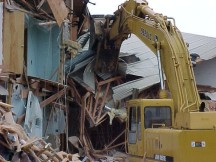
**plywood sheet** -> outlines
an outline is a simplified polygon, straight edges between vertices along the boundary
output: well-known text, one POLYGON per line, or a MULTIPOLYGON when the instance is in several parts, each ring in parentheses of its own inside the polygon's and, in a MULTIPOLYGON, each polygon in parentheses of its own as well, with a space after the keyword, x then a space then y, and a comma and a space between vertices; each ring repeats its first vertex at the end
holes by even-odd
POLYGON ((18 74, 22 74, 23 73, 24 47, 24 14, 21 12, 8 12, 5 8, 4 10, 3 29, 3 65, 4 67, 3 72, 10 72, 18 74))
POLYGON ((51 9, 56 20, 59 27, 60 27, 63 21, 67 16, 68 14, 68 10, 66 6, 64 1, 62 0, 47 0, 48 3, 51 9))

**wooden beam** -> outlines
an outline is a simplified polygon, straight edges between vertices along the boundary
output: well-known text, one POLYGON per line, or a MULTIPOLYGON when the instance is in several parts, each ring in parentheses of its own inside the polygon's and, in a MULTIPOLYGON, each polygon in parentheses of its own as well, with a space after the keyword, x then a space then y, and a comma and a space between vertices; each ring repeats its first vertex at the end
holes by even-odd
POLYGON ((61 27, 61 25, 65 18, 67 18, 67 16, 69 12, 66 6, 64 1, 62 0, 47 0, 48 3, 57 22, 58 26, 61 27))
POLYGON ((58 98, 59 98, 66 93, 66 88, 63 89, 55 94, 51 96, 45 100, 40 103, 40 107, 42 108, 49 104, 58 98))
POLYGON ((104 81, 99 82, 98 85, 99 86, 101 86, 108 83, 118 80, 122 78, 121 76, 116 76, 118 77, 114 77, 104 81))
POLYGON ((97 117, 97 121, 98 123, 101 116, 102 111, 104 107, 108 92, 109 92, 111 82, 110 84, 110 81, 107 85, 105 92, 103 95, 102 101, 100 105, 99 112, 97 117))

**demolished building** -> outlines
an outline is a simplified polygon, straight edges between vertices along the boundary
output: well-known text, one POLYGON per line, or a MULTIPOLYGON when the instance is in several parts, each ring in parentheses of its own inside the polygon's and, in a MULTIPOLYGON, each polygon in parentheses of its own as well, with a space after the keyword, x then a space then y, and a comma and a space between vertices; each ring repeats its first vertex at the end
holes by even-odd
MULTIPOLYGON (((153 54, 148 50, 142 50, 146 48, 142 43, 138 44, 136 38, 128 39, 122 46, 119 61, 112 64, 118 64, 119 69, 117 74, 94 71, 95 64, 97 64, 95 51, 91 50, 92 45, 91 25, 97 26, 96 17, 94 22, 86 6, 89 1, 65 1, 61 0, 55 1, 50 0, 29 2, 14 0, 9 0, 5 2, 1 2, 1 17, 0 19, 2 31, 2 46, 0 59, 1 63, 1 95, 2 101, 12 105, 13 117, 16 123, 22 126, 28 138, 36 137, 40 139, 45 139, 46 143, 44 147, 49 143, 58 151, 65 151, 71 153, 79 153, 82 159, 92 161, 96 159, 109 159, 122 161, 125 157, 121 154, 117 153, 112 150, 125 151, 125 101, 131 98, 157 96, 159 79, 157 65, 157 61, 153 54), (137 44, 134 46, 129 46, 130 42, 137 44)), ((184 33, 185 39, 190 44, 189 49, 193 53, 198 53, 202 60, 205 52, 207 51, 199 49, 194 52, 195 47, 199 47, 199 43, 207 46, 209 42, 204 37, 197 44, 195 35, 184 33)), ((2 157, 10 161, 12 157, 2 157)))

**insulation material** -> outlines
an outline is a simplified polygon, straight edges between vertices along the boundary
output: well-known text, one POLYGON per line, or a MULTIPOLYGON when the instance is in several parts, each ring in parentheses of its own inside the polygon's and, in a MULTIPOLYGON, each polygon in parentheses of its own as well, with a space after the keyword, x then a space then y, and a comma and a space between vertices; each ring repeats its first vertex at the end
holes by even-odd
POLYGON ((42 123, 42 109, 40 107, 39 101, 37 97, 33 95, 34 94, 30 91, 28 95, 28 100, 26 110, 26 116, 24 125, 24 129, 28 134, 31 137, 36 136, 40 138, 42 137, 43 124, 42 123))

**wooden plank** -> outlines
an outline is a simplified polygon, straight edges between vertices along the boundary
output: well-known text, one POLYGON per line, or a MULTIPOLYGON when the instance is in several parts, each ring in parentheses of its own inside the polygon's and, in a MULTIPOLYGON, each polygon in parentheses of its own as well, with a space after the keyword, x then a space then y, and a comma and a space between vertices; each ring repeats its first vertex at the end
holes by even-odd
POLYGON ((66 88, 63 89, 55 94, 51 96, 45 100, 40 103, 40 107, 42 108, 49 104, 58 98, 59 98, 66 93, 66 88))
POLYGON ((22 74, 23 73, 24 47, 24 13, 20 12, 8 12, 5 8, 4 11, 3 30, 3 64, 5 68, 4 67, 3 72, 10 72, 18 74, 22 74))
POLYGON ((58 26, 60 27, 65 18, 67 17, 68 13, 69 13, 67 8, 63 0, 47 0, 48 3, 57 22, 58 26))

